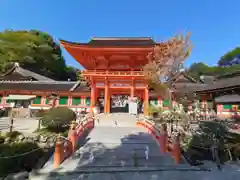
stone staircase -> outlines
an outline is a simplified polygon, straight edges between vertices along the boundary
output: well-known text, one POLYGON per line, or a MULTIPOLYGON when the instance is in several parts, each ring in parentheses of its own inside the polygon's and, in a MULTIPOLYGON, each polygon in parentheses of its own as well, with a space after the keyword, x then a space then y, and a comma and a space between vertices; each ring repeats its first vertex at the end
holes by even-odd
POLYGON ((199 167, 192 167, 188 164, 175 164, 172 158, 169 154, 160 154, 159 146, 151 136, 142 128, 136 127, 136 117, 126 114, 117 114, 105 115, 101 114, 97 116, 100 120, 99 125, 96 121, 96 126, 88 136, 85 144, 71 157, 64 161, 58 169, 54 169, 51 160, 36 174, 32 173, 30 179, 37 180, 51 180, 55 179, 62 180, 66 179, 75 180, 77 179, 82 180, 121 180, 125 179, 132 180, 147 180, 145 179, 156 180, 160 179, 167 180, 171 179, 188 180, 201 180, 203 176, 206 178, 211 176, 214 179, 238 179, 236 173, 221 178, 221 176, 210 174, 211 172, 199 167), (144 152, 147 145, 149 148, 149 159, 146 161, 144 152), (137 167, 134 167, 133 152, 135 152, 137 156, 137 167), (114 124, 115 119, 118 123, 118 126, 114 124), (94 154, 94 161, 90 160, 94 154))

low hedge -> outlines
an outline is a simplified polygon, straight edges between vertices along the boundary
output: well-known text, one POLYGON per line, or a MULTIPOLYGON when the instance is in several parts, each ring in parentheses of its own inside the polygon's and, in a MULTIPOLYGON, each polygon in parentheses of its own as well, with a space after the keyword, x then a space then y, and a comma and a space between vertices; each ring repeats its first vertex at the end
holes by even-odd
POLYGON ((42 117, 46 115, 47 114, 49 110, 38 110, 35 114, 36 117, 42 117))
POLYGON ((239 154, 240 150, 239 143, 240 145, 240 135, 235 134, 228 132, 228 131, 225 125, 220 122, 204 121, 200 123, 199 128, 200 128, 202 133, 198 134, 193 134, 192 138, 186 137, 182 139, 186 143, 186 147, 184 149, 189 156, 195 160, 213 160, 212 150, 212 146, 214 142, 214 138, 218 139, 219 157, 221 162, 224 162, 230 160, 229 153, 225 150, 228 149, 231 151, 233 160, 240 156, 239 154))
POLYGON ((33 143, 15 143, 13 144, 0 144, 0 177, 6 176, 7 174, 14 173, 22 171, 30 171, 37 163, 39 159, 44 153, 42 149, 39 149, 38 145, 33 143), (18 156, 18 155, 29 152, 31 151, 33 152, 20 156, 18 156))
POLYGON ((6 135, 7 138, 8 136, 11 140, 15 140, 18 136, 22 134, 23 133, 21 133, 17 131, 11 131, 13 132, 8 132, 6 135))
POLYGON ((66 107, 58 107, 56 108, 51 108, 41 119, 41 125, 46 128, 51 129, 56 132, 56 131, 60 130, 62 131, 61 129, 69 125, 71 122, 72 121, 76 119, 76 115, 75 112, 70 109, 66 107))

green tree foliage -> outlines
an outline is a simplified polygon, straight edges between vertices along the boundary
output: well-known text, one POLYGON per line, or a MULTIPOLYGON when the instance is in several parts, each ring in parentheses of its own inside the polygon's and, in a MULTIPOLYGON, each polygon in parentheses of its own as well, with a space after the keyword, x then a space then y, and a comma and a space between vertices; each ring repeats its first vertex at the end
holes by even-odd
POLYGON ((84 79, 82 71, 78 70, 77 73, 77 79, 80 81, 84 81, 84 79))
POLYGON ((41 120, 42 126, 43 126, 53 131, 54 132, 60 131, 71 123, 71 121, 72 121, 76 119, 76 114, 70 109, 66 107, 55 107, 57 108, 52 108, 43 116, 41 120))
POLYGON ((70 66, 69 65, 66 69, 67 75, 68 75, 68 79, 70 79, 72 81, 76 81, 80 78, 78 78, 78 74, 79 70, 77 68, 70 66))
POLYGON ((62 55, 60 47, 49 34, 37 30, 23 31, 17 31, 7 30, 0 33, 0 72, 4 72, 9 68, 10 62, 17 62, 24 68, 28 69, 32 71, 46 76, 58 80, 67 80, 73 76, 73 72, 71 68, 66 67, 65 61, 62 55), (68 72, 70 72, 71 77, 69 77, 68 72))
POLYGON ((240 55, 240 47, 236 47, 236 48, 222 56, 219 61, 218 64, 220 65, 231 60, 238 55, 240 55))
POLYGON ((189 68, 187 71, 189 75, 196 79, 200 79, 200 75, 218 76, 224 75, 229 73, 233 73, 237 71, 240 71, 240 65, 233 65, 229 67, 211 66, 209 66, 205 64, 200 62, 201 63, 193 63, 189 68))

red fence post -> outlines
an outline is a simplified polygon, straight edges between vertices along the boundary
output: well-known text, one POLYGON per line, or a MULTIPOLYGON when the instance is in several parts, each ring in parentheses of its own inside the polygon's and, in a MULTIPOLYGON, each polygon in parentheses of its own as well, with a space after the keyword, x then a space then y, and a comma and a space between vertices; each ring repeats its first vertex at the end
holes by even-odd
POLYGON ((180 135, 176 135, 175 137, 174 135, 173 144, 173 149, 172 151, 174 152, 172 152, 174 160, 175 160, 176 164, 179 164, 181 161, 181 156, 180 141, 180 135))
POLYGON ((68 134, 68 138, 71 143, 71 149, 70 152, 71 150, 70 154, 71 153, 75 152, 76 148, 77 139, 76 126, 76 125, 75 121, 72 121, 72 123, 70 127, 70 129, 68 134))
POLYGON ((167 152, 168 140, 168 136, 166 124, 162 124, 160 132, 159 143, 160 141, 160 149, 162 153, 166 153, 167 152))
POLYGON ((55 147, 54 158, 54 168, 58 168, 60 165, 63 159, 63 152, 64 154, 63 149, 63 143, 61 139, 59 138, 56 143, 55 147))

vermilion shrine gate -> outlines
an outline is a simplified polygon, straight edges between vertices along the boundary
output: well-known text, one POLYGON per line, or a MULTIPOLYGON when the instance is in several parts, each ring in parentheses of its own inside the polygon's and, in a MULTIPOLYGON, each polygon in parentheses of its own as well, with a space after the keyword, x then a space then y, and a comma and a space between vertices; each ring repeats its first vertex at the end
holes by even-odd
POLYGON ((156 43, 150 38, 94 38, 88 43, 74 43, 61 40, 60 43, 85 69, 82 75, 90 82, 91 88, 91 110, 95 106, 97 98, 102 94, 104 97, 104 113, 110 113, 110 97, 114 94, 128 94, 131 98, 138 97, 144 104, 144 114, 147 115, 148 113, 149 95, 148 84, 142 70, 143 66, 147 64, 149 60, 147 57, 153 50, 156 43))

